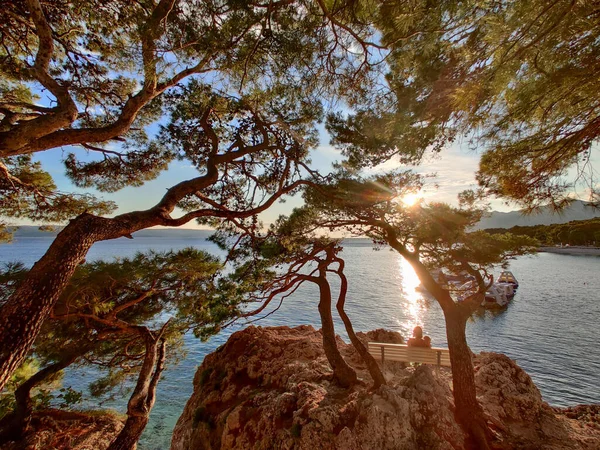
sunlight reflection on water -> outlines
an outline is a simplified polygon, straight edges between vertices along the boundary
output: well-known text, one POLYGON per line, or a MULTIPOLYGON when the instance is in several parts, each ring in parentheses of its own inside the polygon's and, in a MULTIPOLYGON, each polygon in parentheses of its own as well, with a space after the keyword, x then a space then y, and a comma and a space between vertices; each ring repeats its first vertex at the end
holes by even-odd
POLYGON ((427 306, 422 294, 416 291, 417 286, 419 286, 420 280, 412 267, 403 257, 398 256, 396 262, 398 269, 398 276, 401 282, 401 296, 400 300, 402 309, 404 313, 404 320, 399 323, 404 330, 412 330, 415 326, 419 326, 423 327, 423 321, 427 306))

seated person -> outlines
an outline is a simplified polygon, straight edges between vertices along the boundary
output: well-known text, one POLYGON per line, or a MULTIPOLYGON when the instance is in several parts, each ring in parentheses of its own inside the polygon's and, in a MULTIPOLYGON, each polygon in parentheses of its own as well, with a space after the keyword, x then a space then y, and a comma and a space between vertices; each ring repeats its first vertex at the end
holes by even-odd
POLYGON ((425 347, 431 348, 431 339, 430 337, 426 335, 423 339, 425 344, 425 347))
POLYGON ((430 346, 430 341, 428 346, 423 338, 423 332, 422 327, 418 326, 414 328, 413 333, 413 337, 411 338, 407 341, 407 345, 413 347, 426 347, 430 346))

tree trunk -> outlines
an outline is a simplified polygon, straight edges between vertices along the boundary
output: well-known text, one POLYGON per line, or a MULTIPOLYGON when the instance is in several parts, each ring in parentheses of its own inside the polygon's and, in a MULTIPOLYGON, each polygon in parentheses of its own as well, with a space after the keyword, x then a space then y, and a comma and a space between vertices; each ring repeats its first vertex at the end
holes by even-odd
POLYGON ((450 309, 444 309, 445 319, 453 382, 453 393, 455 404, 455 412, 457 420, 469 437, 470 441, 470 448, 488 450, 490 433, 486 421, 484 412, 476 397, 476 393, 473 364, 471 357, 471 352, 467 344, 465 329, 468 315, 457 305, 450 309))
POLYGON ((338 313, 344 324, 350 340, 364 362, 374 382, 372 389, 376 389, 387 383, 376 361, 362 342, 356 335, 351 322, 344 309, 348 286, 347 278, 343 272, 344 266, 344 261, 338 258, 339 268, 337 272, 341 283, 340 288, 340 292, 336 306, 338 313))
POLYGON ((111 219, 84 213, 72 220, 58 235, 42 258, 37 262, 0 310, 0 392, 12 374, 23 362, 41 329, 43 322, 47 319, 60 296, 69 282, 78 265, 82 263, 91 246, 96 242, 130 235, 134 231, 159 224, 157 212, 152 209, 125 214, 111 219))
POLYGON ((471 358, 471 352, 466 341, 466 322, 472 313, 472 305, 460 305, 455 303, 448 291, 438 284, 416 254, 407 250, 397 239, 395 231, 391 228, 387 228, 386 231, 388 243, 396 250, 411 264, 423 285, 434 297, 444 312, 453 381, 453 394, 455 402, 456 419, 470 439, 470 448, 488 450, 492 435, 487 425, 483 410, 476 397, 474 370, 471 358))
POLYGON ((155 206, 147 210, 135 211, 110 218, 104 218, 85 213, 72 220, 58 235, 46 253, 34 266, 0 310, 0 392, 12 374, 22 363, 38 335, 42 325, 70 280, 77 266, 82 262, 90 247, 96 242, 125 236, 130 237, 133 232, 156 225, 173 226, 180 226, 197 217, 212 215, 224 217, 230 214, 240 217, 248 217, 269 207, 280 195, 298 186, 294 184, 279 191, 258 207, 247 211, 233 213, 225 211, 200 210, 188 213, 177 219, 171 218, 170 214, 181 199, 188 195, 206 188, 216 182, 219 174, 216 162, 218 156, 220 164, 237 158, 237 152, 232 152, 228 155, 220 155, 208 159, 205 174, 201 176, 181 182, 171 187, 155 206))
POLYGON ((0 445, 10 440, 17 440, 21 439, 30 419, 32 411, 31 391, 42 382, 70 365, 78 358, 86 353, 88 349, 82 348, 81 350, 66 356, 62 359, 40 370, 19 386, 15 391, 15 397, 16 403, 14 411, 4 417, 0 423, 0 445))
POLYGON ((34 342, 44 321, 49 315, 53 307, 66 286, 78 265, 82 262, 92 244, 98 240, 96 229, 105 219, 85 214, 73 220, 56 238, 46 253, 32 268, 27 277, 19 286, 0 311, 0 390, 4 387, 11 375, 22 363, 34 342))
POLYGON ((324 274, 318 277, 318 283, 320 294, 320 300, 318 308, 321 320, 323 340, 323 345, 326 356, 333 370, 334 377, 340 386, 347 388, 353 386, 357 381, 357 376, 355 372, 344 360, 337 347, 336 339, 331 309, 332 299, 330 286, 324 274))
POLYGON ((166 342, 159 336, 155 336, 147 329, 145 333, 146 351, 143 363, 139 373, 137 383, 128 403, 127 413, 128 417, 124 427, 119 434, 111 444, 107 450, 134 450, 148 422, 150 413, 155 401, 156 392, 156 388, 164 367, 165 353, 166 342))
POLYGON ((115 440, 110 445, 107 450, 135 450, 137 447, 137 443, 142 434, 149 420, 149 416, 147 415, 136 416, 127 414, 129 415, 123 428, 115 440))

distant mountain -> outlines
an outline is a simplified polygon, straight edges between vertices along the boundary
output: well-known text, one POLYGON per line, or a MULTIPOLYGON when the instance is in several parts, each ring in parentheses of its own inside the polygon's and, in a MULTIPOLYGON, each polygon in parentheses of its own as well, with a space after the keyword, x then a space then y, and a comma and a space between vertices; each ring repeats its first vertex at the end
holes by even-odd
MULTIPOLYGON (((133 238, 140 237, 169 238, 206 238, 212 234, 213 230, 181 229, 174 228, 172 229, 147 229, 139 231, 133 234, 133 238)), ((32 237, 55 237, 62 228, 63 227, 54 227, 54 231, 40 231, 38 226, 20 226, 14 234, 15 238, 32 237)))
POLYGON ((600 208, 596 208, 592 206, 587 202, 577 200, 559 213, 553 211, 551 207, 542 207, 538 213, 525 215, 523 211, 501 212, 493 211, 490 216, 481 220, 475 229, 500 228, 510 228, 514 226, 529 226, 540 225, 561 224, 576 220, 585 220, 600 217, 600 208))

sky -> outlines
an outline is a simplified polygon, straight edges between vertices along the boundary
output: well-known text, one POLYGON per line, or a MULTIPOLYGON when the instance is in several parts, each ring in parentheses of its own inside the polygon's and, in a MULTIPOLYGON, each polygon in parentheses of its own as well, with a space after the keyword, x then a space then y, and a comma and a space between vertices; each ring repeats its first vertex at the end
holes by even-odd
MULTIPOLYGON (((186 161, 175 161, 156 179, 148 182, 142 187, 127 187, 115 193, 98 192, 91 189, 80 189, 74 186, 66 176, 62 161, 71 150, 80 153, 83 149, 63 148, 35 154, 35 159, 42 162, 43 167, 52 175, 59 190, 63 192, 91 192, 104 199, 113 201, 119 206, 113 215, 150 208, 159 200, 168 188, 184 180, 197 176, 198 172, 186 161)), ((424 174, 437 173, 436 178, 429 180, 429 185, 425 187, 422 195, 425 200, 432 199, 451 203, 455 203, 457 194, 462 191, 476 186, 475 175, 478 165, 479 155, 465 144, 458 143, 447 148, 435 157, 428 157, 421 166, 413 168, 418 172, 424 174), (435 189, 434 184, 440 186, 435 189)), ((312 152, 312 166, 324 172, 328 171, 334 162, 342 160, 342 154, 329 144, 329 138, 325 130, 320 131, 320 145, 312 152)), ((301 205, 302 199, 298 196, 294 198, 286 198, 285 203, 276 204, 260 217, 266 224, 276 219, 279 215, 289 213, 293 207, 301 205)), ((391 160, 375 169, 380 171, 401 167, 397 161, 391 160)), ((494 202, 494 210, 504 210, 517 209, 508 207, 500 202, 494 202)), ((196 228, 195 223, 189 223, 182 228, 196 228)), ((32 224, 25 221, 17 224, 32 224)))
MULTIPOLYGON (((66 147, 62 149, 55 149, 35 154, 33 159, 41 161, 43 166, 52 176, 60 191, 67 192, 92 193, 106 200, 113 200, 119 207, 112 215, 150 208, 162 197, 168 188, 180 182, 198 175, 197 170, 184 161, 175 161, 170 164, 169 169, 154 180, 148 182, 142 187, 127 187, 115 193, 98 192, 92 189, 80 189, 74 186, 66 176, 63 161, 70 151, 79 154, 85 150, 66 147)), ((428 178, 428 182, 421 194, 424 201, 433 200, 456 204, 458 192, 476 187, 475 174, 478 168, 480 153, 473 149, 468 139, 456 141, 436 155, 428 155, 418 167, 410 167, 420 174, 435 174, 435 178, 428 178)), ((329 143, 329 137, 323 126, 320 130, 320 144, 312 153, 312 166, 325 173, 331 168, 333 163, 343 159, 341 153, 329 143)), ((279 215, 290 213, 293 207, 301 206, 302 201, 299 195, 294 198, 286 197, 285 202, 275 204, 259 218, 266 224, 272 223, 279 215)), ((492 210, 505 212, 520 209, 516 206, 509 204, 502 200, 491 200, 492 210)), ((375 171, 391 170, 400 167, 399 161, 393 159, 375 168, 375 171)), ((600 154, 594 147, 593 157, 596 167, 600 167, 600 154)), ((190 222, 181 228, 202 228, 194 222, 190 222)), ((15 225, 30 225, 31 221, 24 220, 17 222, 8 222, 15 225)), ((181 211, 177 211, 173 214, 174 218, 181 211)), ((575 178, 574 172, 571 179, 575 178)))

